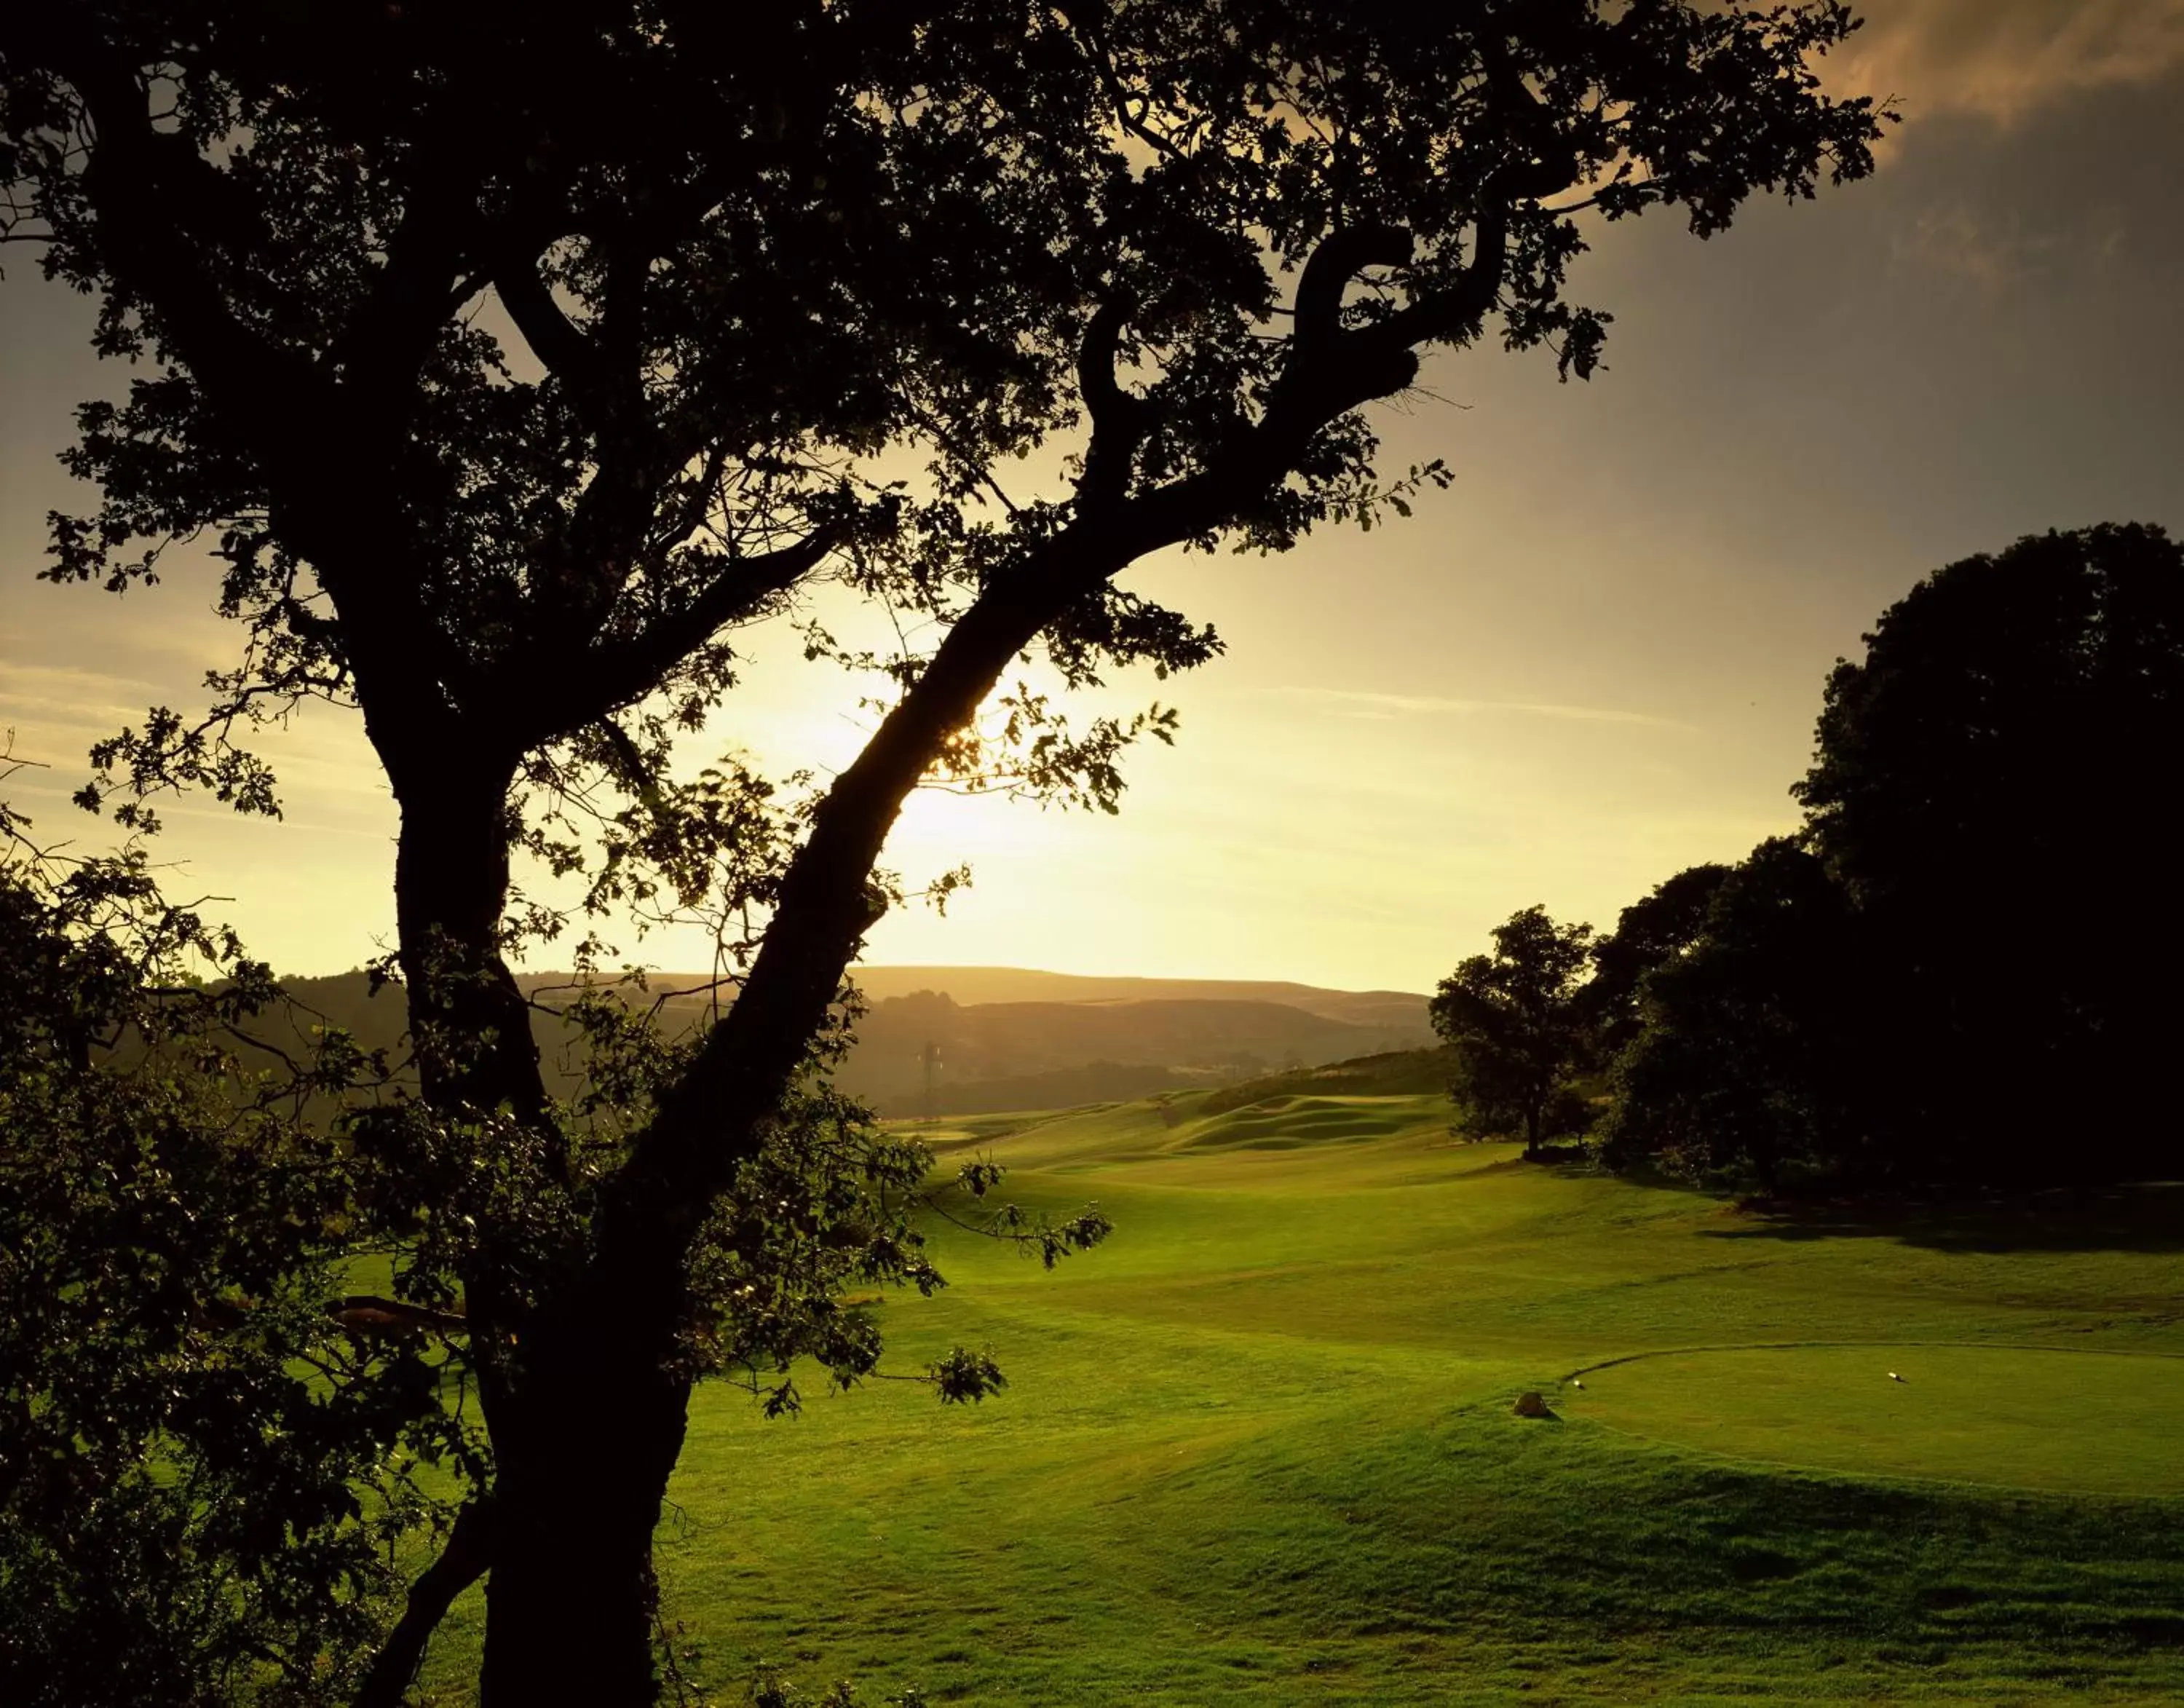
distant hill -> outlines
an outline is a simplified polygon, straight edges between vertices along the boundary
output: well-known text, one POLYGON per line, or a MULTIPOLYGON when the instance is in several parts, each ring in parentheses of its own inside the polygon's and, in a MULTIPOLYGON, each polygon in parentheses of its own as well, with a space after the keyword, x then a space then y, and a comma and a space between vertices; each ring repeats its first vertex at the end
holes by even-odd
POLYGON ((1089 976, 1004 967, 916 966, 861 966, 853 970, 858 986, 874 1002, 931 990, 966 1006, 994 1003, 1140 1002, 1152 1000, 1273 1002, 1353 1024, 1387 1026, 1428 1035, 1427 996, 1394 991, 1348 991, 1291 982, 1089 976))
MULTIPOLYGON (((1431 1045, 1424 996, 1397 992, 1345 992, 1281 982, 1084 978, 1010 968, 861 968, 857 979, 873 1003, 837 1077, 842 1087, 889 1115, 970 1114, 1141 1097, 1170 1091, 1206 1089, 1262 1075, 1431 1045)), ((406 1006, 399 985, 370 996, 362 972, 287 981, 298 1000, 369 1047, 394 1048, 406 1025, 406 1006)), ((551 1084, 572 1088, 580 1069, 568 1033, 543 1013, 533 1019, 551 1084)), ((694 995, 666 999, 662 1017, 671 1029, 700 1022, 707 999, 694 995)), ((521 985, 552 1002, 566 974, 524 974, 521 985)), ((654 974, 653 996, 703 983, 697 975, 654 974)))
POLYGON ((1162 1090, 1204 1086, 1424 1044, 1430 1040, 1424 1025, 1360 1024, 1279 1002, 1203 997, 1127 1001, 960 1002, 933 991, 878 1001, 858 1025, 858 1042, 838 1076, 844 1087, 886 1114, 958 1114, 1144 1096, 1162 1090))

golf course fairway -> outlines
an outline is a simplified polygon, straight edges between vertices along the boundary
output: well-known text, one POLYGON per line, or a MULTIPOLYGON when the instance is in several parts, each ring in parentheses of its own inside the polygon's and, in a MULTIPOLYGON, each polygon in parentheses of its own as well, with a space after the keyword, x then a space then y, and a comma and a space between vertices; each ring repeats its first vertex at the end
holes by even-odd
MULTIPOLYGON (((956 1345, 991 1351, 1010 1385, 980 1405, 944 1407, 918 1382, 873 1381, 839 1393, 808 1372, 801 1415, 771 1422, 730 1382, 700 1388, 658 1543, 664 1627, 688 1701, 742 1705, 761 1665, 813 1696, 843 1678, 871 1705, 915 1686, 928 1701, 1017 1708, 1225 1708, 1529 1703, 2164 1703, 2184 1700, 2184 1193, 2164 1188, 1951 1209, 1758 1214, 1711 1194, 1630 1182, 1451 1139, 1442 1097, 1271 1098, 1248 1105, 1219 1094, 922 1127, 946 1176, 974 1155, 1006 1165, 1001 1197, 1059 1216, 1095 1200, 1116 1225, 1110 1242, 1053 1270, 935 1219, 929 1236, 949 1287, 878 1299, 891 1370, 912 1376, 956 1345), (1547 1397, 1551 1416, 1513 1415, 1525 1390, 1547 1397)), ((474 1590, 435 1646, 449 1705, 481 1616, 474 1590)))

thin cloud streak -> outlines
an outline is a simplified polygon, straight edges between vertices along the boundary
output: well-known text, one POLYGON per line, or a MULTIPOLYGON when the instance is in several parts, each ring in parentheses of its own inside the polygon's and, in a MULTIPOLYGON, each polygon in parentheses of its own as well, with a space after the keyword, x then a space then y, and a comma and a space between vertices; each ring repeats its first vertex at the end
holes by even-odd
POLYGON ((1659 728, 1689 734, 1699 733, 1697 726, 1676 719, 1624 709, 1554 703, 1441 697, 1294 685, 1276 690, 1291 697, 1356 706, 1370 714, 1427 716, 1505 713, 1572 721, 1659 728))
POLYGON ((1992 297, 2044 277, 2070 271, 2088 280, 2113 276, 2126 252, 2129 239, 2124 209, 2114 203, 2087 203, 2066 221, 2042 228, 2030 226, 2018 211, 1984 214, 1962 200, 1929 208, 1913 217, 1891 240, 1889 264, 1894 272, 1925 272, 1968 284, 1992 297))

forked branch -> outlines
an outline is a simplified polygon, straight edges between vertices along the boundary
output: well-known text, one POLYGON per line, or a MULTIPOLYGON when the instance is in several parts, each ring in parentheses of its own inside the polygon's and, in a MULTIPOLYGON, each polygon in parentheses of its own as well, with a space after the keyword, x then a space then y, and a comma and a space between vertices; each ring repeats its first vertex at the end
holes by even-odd
POLYGON ((1079 391, 1093 429, 1078 488, 1080 507, 1111 506, 1127 494, 1131 461, 1153 421, 1151 405, 1121 386, 1116 373, 1121 336, 1133 307, 1126 299, 1115 299, 1103 304, 1093 315, 1080 343, 1077 366, 1079 391))
POLYGON ((655 618, 633 636, 596 644, 578 656, 566 680, 573 692, 561 697, 559 722, 573 730, 640 698, 724 628, 750 617, 811 573, 842 540, 843 528, 826 525, 799 542, 764 554, 732 558, 702 590, 678 609, 655 618))

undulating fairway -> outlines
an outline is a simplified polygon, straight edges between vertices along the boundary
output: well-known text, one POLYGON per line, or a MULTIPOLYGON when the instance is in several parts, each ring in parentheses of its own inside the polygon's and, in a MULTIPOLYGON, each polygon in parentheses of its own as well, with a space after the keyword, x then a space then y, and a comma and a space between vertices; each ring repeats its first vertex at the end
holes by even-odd
MULTIPOLYGON (((1452 1144, 1438 1097, 1284 1099, 1204 1117, 1195 1099, 933 1130, 942 1147, 980 1145, 1011 1165, 1010 1194, 1058 1211, 1096 1198, 1118 1225, 1110 1245, 1055 1272, 946 1231, 935 1236, 954 1287, 934 1300, 886 1303, 892 1359, 906 1370, 957 1342, 994 1350, 1013 1385, 980 1408, 942 1409, 922 1387, 878 1383, 772 1424, 725 1387, 700 1399, 662 1542, 666 1603, 693 1691, 733 1701, 763 1661, 810 1685, 852 1676, 872 1699, 915 1683, 933 1699, 999 1705, 1536 1701, 2160 1701, 2184 1696, 2184 1200, 2162 1189, 1944 1216, 1768 1220, 1709 1197, 1518 1162, 1512 1147, 1452 1144), (1524 1389, 1547 1395, 1548 1418, 1512 1415, 1524 1389)), ((474 1627, 443 1634, 448 1657, 475 1641, 474 1627)))

